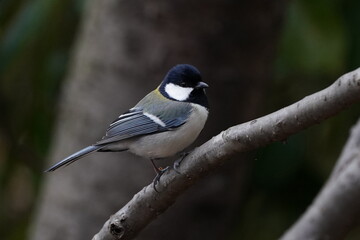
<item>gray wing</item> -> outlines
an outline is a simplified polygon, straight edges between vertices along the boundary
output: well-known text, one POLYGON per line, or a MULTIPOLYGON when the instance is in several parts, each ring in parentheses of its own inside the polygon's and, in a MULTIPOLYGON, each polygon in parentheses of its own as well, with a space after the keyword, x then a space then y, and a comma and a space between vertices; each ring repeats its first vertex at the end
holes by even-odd
POLYGON ((146 135, 161 132, 167 131, 171 130, 180 126, 186 122, 189 114, 174 117, 166 121, 162 120, 164 124, 160 125, 149 117, 145 115, 141 108, 135 108, 123 114, 111 124, 107 130, 105 135, 102 140, 98 141, 95 145, 96 146, 102 145, 126 139, 137 136, 146 135))

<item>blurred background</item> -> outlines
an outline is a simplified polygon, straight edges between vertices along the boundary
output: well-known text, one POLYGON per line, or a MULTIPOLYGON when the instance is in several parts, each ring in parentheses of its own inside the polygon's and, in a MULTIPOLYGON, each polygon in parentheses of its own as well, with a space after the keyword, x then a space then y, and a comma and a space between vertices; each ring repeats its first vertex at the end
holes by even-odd
MULTIPOLYGON (((152 180, 152 169, 148 163, 125 153, 100 154, 48 176, 42 172, 51 164, 100 138, 110 122, 158 84, 168 69, 176 63, 190 63, 198 67, 211 87, 207 92, 212 107, 209 121, 197 146, 229 126, 256 118, 279 109, 328 86, 341 75, 360 66, 360 1, 354 0, 240 1, 176 1, 169 3, 165 1, 144 2, 65 0, 0 0, 0 240, 36 239, 88 239, 97 232, 108 217, 125 203, 138 191, 152 180), (83 226, 83 217, 92 222, 83 226)), ((183 239, 198 239, 205 236, 209 239, 259 239, 276 239, 298 219, 312 201, 328 176, 349 134, 349 130, 360 115, 360 106, 353 106, 343 113, 288 139, 232 160, 220 170, 185 193, 178 202, 140 235, 138 239, 176 239, 171 232, 183 239), (165 224, 176 217, 178 224, 172 227, 165 224), (183 233, 178 234, 175 228, 180 226, 183 233)), ((360 226, 350 233, 347 239, 360 239, 360 226)))

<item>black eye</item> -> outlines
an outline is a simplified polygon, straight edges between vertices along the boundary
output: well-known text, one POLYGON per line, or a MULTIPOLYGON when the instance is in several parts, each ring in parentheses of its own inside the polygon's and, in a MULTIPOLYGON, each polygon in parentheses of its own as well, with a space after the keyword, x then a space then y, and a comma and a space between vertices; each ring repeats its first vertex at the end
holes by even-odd
POLYGON ((186 87, 186 83, 185 82, 181 82, 180 85, 182 87, 186 87))

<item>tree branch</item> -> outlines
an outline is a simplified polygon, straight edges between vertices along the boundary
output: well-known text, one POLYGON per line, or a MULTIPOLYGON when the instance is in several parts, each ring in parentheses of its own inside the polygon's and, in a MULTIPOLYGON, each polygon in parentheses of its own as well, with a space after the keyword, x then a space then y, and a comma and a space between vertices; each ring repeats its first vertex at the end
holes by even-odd
POLYGON ((222 132, 198 148, 193 151, 182 161, 179 174, 172 170, 165 173, 157 187, 160 192, 154 191, 152 184, 145 187, 139 192, 121 209, 116 213, 110 217, 98 234, 94 236, 93 240, 130 239, 137 235, 145 226, 163 212, 175 202, 176 198, 188 188, 211 171, 221 165, 228 159, 237 153, 249 151, 266 145, 276 141, 283 141, 291 135, 320 122, 338 113, 346 108, 350 105, 360 100, 360 67, 358 69, 342 76, 337 81, 327 88, 321 91, 311 95, 291 105, 280 110, 255 120, 232 127, 222 132))
POLYGON ((299 220, 287 231, 281 239, 283 240, 310 239, 325 239, 329 240, 344 239, 345 235, 350 231, 359 218, 360 214, 360 207, 359 203, 360 195, 360 119, 357 124, 353 127, 351 134, 344 148, 336 166, 330 178, 312 204, 299 220))

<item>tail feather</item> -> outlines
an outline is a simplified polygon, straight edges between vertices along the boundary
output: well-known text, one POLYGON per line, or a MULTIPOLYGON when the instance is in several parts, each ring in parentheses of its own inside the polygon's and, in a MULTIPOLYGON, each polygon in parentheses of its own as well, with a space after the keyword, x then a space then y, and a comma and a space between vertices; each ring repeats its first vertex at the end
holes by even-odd
POLYGON ((87 155, 93 152, 100 150, 103 146, 89 146, 73 154, 59 162, 54 165, 45 171, 45 172, 49 172, 54 171, 59 168, 70 164, 87 155))

